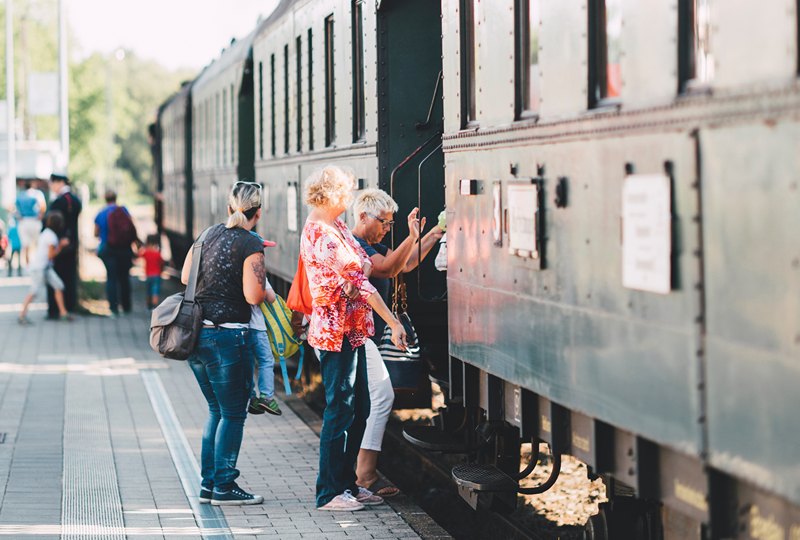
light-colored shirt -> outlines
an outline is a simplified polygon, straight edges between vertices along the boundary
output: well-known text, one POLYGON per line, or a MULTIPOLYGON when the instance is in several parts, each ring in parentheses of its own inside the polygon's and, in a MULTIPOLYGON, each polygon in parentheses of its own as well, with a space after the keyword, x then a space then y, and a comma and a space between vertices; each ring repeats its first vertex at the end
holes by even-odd
POLYGON ((40 270, 48 267, 51 263, 49 256, 49 248, 58 246, 59 242, 58 238, 54 231, 46 227, 41 233, 38 240, 36 251, 30 264, 30 269, 40 270))
MULTIPOLYGON (((266 324, 263 312, 261 310, 260 305, 251 305, 251 312, 252 310, 251 319, 249 325, 251 330, 255 330, 266 331, 266 324)), ((268 280, 268 279, 265 279, 265 290, 269 290, 273 288, 268 280)))

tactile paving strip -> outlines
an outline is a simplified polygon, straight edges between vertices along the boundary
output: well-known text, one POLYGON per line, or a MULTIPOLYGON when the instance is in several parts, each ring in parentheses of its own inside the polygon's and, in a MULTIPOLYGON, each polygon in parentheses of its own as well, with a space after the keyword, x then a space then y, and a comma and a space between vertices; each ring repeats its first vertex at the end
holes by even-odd
POLYGON ((62 538, 77 539, 91 538, 124 539, 124 522, 112 449, 101 378, 79 374, 69 374, 66 381, 65 396, 63 458, 63 488, 62 517, 63 529, 62 538))

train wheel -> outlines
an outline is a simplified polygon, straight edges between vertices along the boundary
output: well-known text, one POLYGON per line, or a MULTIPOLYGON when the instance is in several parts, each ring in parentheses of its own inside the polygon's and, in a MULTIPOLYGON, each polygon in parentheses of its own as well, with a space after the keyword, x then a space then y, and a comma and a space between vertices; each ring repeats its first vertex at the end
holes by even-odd
POLYGON ((591 516, 584 526, 583 537, 584 540, 609 540, 605 511, 604 509, 600 509, 599 513, 593 516, 591 516))

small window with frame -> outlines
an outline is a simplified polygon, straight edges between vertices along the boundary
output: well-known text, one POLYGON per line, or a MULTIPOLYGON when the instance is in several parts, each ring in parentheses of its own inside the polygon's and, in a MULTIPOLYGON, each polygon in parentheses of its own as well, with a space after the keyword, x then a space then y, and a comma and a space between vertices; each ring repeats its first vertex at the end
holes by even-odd
POLYGON ((678 59, 679 70, 678 93, 683 94, 702 90, 708 87, 714 77, 714 59, 710 45, 711 19, 710 0, 679 0, 678 59))
POLYGON ((622 33, 622 8, 623 0, 590 0, 589 19, 588 25, 589 29, 589 80, 588 105, 589 109, 619 104, 621 98, 622 76, 621 69, 622 47, 621 37, 622 33))
POLYGON ((516 105, 515 109, 516 119, 534 118, 538 115, 541 97, 541 86, 539 64, 539 52, 540 0, 515 0, 515 59, 516 105))
POLYGON ((477 60, 477 52, 476 9, 476 4, 481 0, 461 0, 461 18, 460 22, 461 30, 461 92, 462 100, 461 104, 462 122, 462 127, 469 127, 477 123, 477 110, 476 95, 477 91, 476 78, 478 69, 477 60))

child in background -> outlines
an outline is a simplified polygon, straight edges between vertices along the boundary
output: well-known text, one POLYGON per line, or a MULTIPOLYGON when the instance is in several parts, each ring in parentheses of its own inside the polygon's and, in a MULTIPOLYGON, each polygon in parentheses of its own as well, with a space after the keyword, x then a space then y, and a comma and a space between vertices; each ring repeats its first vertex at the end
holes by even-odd
POLYGON ((21 241, 18 230, 16 220, 12 217, 9 222, 8 238, 10 254, 8 260, 8 276, 12 277, 13 264, 15 256, 17 261, 17 275, 21 277, 21 247, 22 249, 21 241))
POLYGON ((147 235, 145 246, 139 251, 138 256, 144 260, 145 264, 145 271, 147 290, 147 301, 148 309, 152 309, 159 304, 160 300, 161 273, 164 266, 164 260, 160 253, 159 240, 159 236, 155 234, 147 235))
POLYGON ((58 211, 52 211, 46 215, 45 228, 40 234, 35 253, 30 261, 29 268, 32 282, 30 290, 24 301, 18 320, 20 325, 28 325, 32 322, 26 317, 29 306, 38 293, 48 285, 54 289, 55 300, 62 320, 72 321, 72 317, 66 310, 64 302, 64 283, 53 268, 53 260, 63 248, 69 245, 69 238, 58 239, 58 234, 62 232, 64 227, 64 218, 62 213, 58 211))
MULTIPOLYGON (((251 414, 261 414, 265 412, 280 416, 282 412, 277 401, 274 397, 274 359, 267 331, 265 319, 260 306, 251 304, 251 315, 249 336, 250 346, 256 365, 254 371, 256 382, 252 391, 248 409, 251 414), (255 393, 258 388, 258 395, 255 393)), ((265 285, 266 295, 265 302, 271 304, 275 301, 276 295, 268 279, 265 279, 265 285)), ((276 246, 274 242, 264 240, 256 233, 251 231, 259 240, 265 248, 276 246)))

